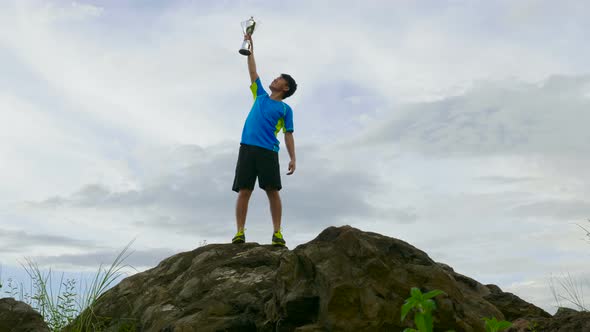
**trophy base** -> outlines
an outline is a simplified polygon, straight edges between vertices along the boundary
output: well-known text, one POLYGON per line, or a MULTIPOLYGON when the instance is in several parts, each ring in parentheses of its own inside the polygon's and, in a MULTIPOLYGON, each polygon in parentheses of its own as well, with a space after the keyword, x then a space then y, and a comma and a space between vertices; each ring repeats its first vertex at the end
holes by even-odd
POLYGON ((248 56, 252 54, 252 52, 250 50, 246 49, 241 49, 240 48, 239 53, 245 56, 248 56))

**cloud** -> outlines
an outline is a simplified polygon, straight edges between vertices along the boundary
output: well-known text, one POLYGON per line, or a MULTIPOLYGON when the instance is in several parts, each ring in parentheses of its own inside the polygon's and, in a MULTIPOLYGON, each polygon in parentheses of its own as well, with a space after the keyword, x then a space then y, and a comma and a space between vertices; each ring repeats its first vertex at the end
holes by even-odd
POLYGON ((51 20, 61 21, 76 20, 82 20, 101 16, 104 11, 104 8, 85 3, 81 3, 77 1, 72 1, 69 5, 63 6, 57 6, 53 4, 49 3, 45 4, 44 9, 48 16, 51 20))
MULTIPOLYGON (((233 227, 233 203, 236 196, 231 190, 237 155, 237 147, 230 148, 223 146, 208 148, 185 145, 163 151, 155 149, 142 154, 147 159, 139 160, 150 175, 133 190, 114 191, 101 184, 88 184, 69 196, 54 196, 38 202, 30 201, 23 207, 29 211, 50 211, 72 216, 78 211, 104 211, 120 226, 128 229, 148 227, 172 233, 190 231, 206 238, 227 237, 233 227), (129 219, 129 211, 137 212, 136 217, 129 219)), ((375 216, 377 212, 367 195, 379 187, 378 179, 360 169, 338 169, 333 167, 329 151, 318 152, 301 147, 298 151, 300 166, 293 177, 283 176, 284 188, 283 195, 286 224, 318 232, 325 227, 337 223, 346 218, 362 218, 375 216), (339 190, 344 186, 351 190, 339 190)), ((269 219, 265 195, 255 196, 250 210, 249 220, 269 219)), ((287 163, 286 156, 281 153, 281 163, 283 172, 287 163)), ((407 220, 413 219, 413 215, 399 211, 400 215, 407 220)))
POLYGON ((361 139, 362 144, 392 143, 407 151, 418 151, 429 155, 467 157, 503 154, 556 156, 569 156, 590 153, 590 147, 586 142, 590 141, 590 136, 585 125, 590 119, 590 114, 586 111, 590 106, 590 101, 582 95, 589 90, 590 76, 571 77, 563 76, 553 76, 539 85, 511 81, 493 82, 485 82, 461 95, 432 102, 411 104, 394 110, 376 125, 371 127, 361 139))
POLYGON ((564 219, 568 220, 575 219, 582 220, 590 215, 590 202, 582 200, 569 200, 565 201, 553 200, 551 201, 541 201, 530 204, 525 204, 514 208, 514 212, 518 215, 524 217, 539 217, 544 218, 549 217, 557 219, 564 219))
POLYGON ((12 230, 2 229, 0 232, 0 251, 4 253, 22 253, 33 248, 52 247, 59 247, 71 249, 90 248, 97 245, 91 241, 82 240, 71 237, 51 234, 39 234, 17 230, 12 230))
MULTIPOLYGON (((99 265, 108 266, 114 262, 119 253, 112 250, 101 250, 78 254, 66 254, 54 256, 37 256, 32 258, 38 265, 66 268, 70 269, 75 268, 94 268, 99 265)), ((143 269, 150 268, 157 265, 160 261, 177 253, 172 250, 164 248, 155 248, 143 250, 130 250, 125 254, 123 263, 137 269, 143 269)))
POLYGON ((496 176, 483 176, 478 178, 479 180, 490 183, 497 184, 513 184, 524 183, 533 181, 537 181, 539 180, 534 178, 528 177, 518 177, 496 176))

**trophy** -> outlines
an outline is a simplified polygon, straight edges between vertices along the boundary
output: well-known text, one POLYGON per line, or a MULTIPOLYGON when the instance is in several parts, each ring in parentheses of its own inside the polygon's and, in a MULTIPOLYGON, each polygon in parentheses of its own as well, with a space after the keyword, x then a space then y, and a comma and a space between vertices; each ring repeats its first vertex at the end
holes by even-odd
MULTIPOLYGON (((241 22, 242 29, 244 34, 251 35, 254 33, 255 28, 256 24, 256 20, 255 22, 252 16, 251 18, 245 21, 241 22)), ((251 44, 249 40, 244 40, 241 48, 238 52, 243 55, 248 56, 252 54, 251 48, 252 50, 252 48, 251 44)))

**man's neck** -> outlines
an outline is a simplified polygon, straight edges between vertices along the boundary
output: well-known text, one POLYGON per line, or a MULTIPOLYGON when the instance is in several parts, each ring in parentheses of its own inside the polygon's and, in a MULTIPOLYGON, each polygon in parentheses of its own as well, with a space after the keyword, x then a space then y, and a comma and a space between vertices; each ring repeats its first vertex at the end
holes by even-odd
POLYGON ((270 96, 269 95, 270 99, 277 101, 282 101, 283 97, 282 99, 282 93, 280 92, 272 92, 270 96))

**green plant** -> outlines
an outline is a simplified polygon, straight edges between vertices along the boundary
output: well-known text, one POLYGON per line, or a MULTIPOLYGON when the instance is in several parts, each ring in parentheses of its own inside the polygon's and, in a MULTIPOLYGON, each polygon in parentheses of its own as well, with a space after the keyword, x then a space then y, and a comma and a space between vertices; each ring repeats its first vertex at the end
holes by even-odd
POLYGON ((15 281, 11 278, 7 278, 7 283, 3 285, 3 286, 7 289, 3 292, 10 297, 21 300, 23 299, 22 291, 19 288, 15 283, 15 281), (16 296, 21 295, 20 298, 16 296))
POLYGON ((432 312, 436 309, 436 305, 432 298, 445 293, 439 290, 434 290, 427 293, 423 294, 419 288, 413 287, 411 290, 411 297, 407 299, 402 307, 401 320, 403 321, 408 313, 413 309, 415 309, 414 322, 418 330, 409 328, 405 329, 404 332, 433 332, 433 325, 432 312))
POLYGON ((108 269, 101 264, 90 282, 78 281, 71 279, 65 279, 62 273, 56 293, 52 283, 53 273, 50 268, 46 273, 42 271, 36 262, 29 258, 25 258, 25 264, 21 264, 27 273, 31 281, 31 295, 25 292, 22 283, 19 288, 10 277, 8 283, 1 285, 6 289, 4 292, 15 298, 20 292, 20 300, 30 305, 41 314, 52 332, 56 332, 64 330, 75 332, 90 331, 100 331, 94 310, 100 300, 100 296, 114 284, 123 274, 123 269, 130 266, 124 264, 125 260, 130 256, 129 249, 133 241, 131 241, 118 255, 108 269), (76 286, 80 286, 77 293, 76 286), (84 283, 85 288, 81 289, 84 283))
POLYGON ((75 299, 77 295, 74 291, 75 289, 76 281, 72 279, 66 279, 64 282, 64 274, 62 273, 57 292, 54 296, 52 284, 53 273, 50 268, 47 273, 43 273, 36 262, 29 258, 25 258, 26 265, 22 265, 30 278, 32 283, 31 296, 24 296, 24 300, 28 303, 41 314, 48 326, 53 331, 58 331, 74 320, 73 319, 78 312, 75 307, 75 299))
POLYGON ((114 282, 124 275, 122 271, 125 267, 132 267, 123 263, 132 254, 128 252, 133 241, 131 241, 118 255, 108 269, 101 264, 92 282, 87 286, 79 306, 80 315, 70 324, 70 330, 78 332, 89 331, 99 331, 98 325, 102 325, 97 317, 94 310, 96 306, 100 303, 100 296, 113 285, 114 282))
POLYGON ((494 317, 492 318, 482 318, 485 322, 485 328, 486 332, 498 332, 511 327, 512 325, 513 324, 507 321, 499 321, 494 317))

